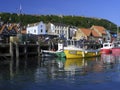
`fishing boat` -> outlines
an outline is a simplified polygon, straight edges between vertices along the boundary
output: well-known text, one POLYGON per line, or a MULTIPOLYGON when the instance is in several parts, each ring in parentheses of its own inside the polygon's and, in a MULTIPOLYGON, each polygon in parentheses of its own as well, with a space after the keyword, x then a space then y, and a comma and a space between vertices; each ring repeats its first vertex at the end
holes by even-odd
POLYGON ((43 57, 65 57, 65 55, 63 51, 57 51, 45 50, 41 50, 42 56, 43 57))
POLYGON ((114 47, 112 49, 112 54, 117 56, 120 55, 120 41, 119 40, 114 42, 112 43, 114 43, 114 47))
POLYGON ((66 56, 66 58, 84 58, 91 57, 100 56, 100 48, 88 48, 88 44, 87 47, 83 42, 83 44, 78 41, 72 40, 70 40, 68 44, 66 44, 68 45, 64 47, 64 52, 66 56))
POLYGON ((112 49, 112 54, 116 56, 119 56, 120 54, 120 38, 119 31, 119 27, 117 27, 117 38, 114 40, 113 41, 114 47, 112 49))
POLYGON ((58 50, 56 52, 53 48, 49 50, 41 50, 42 56, 43 57, 59 57, 64 58, 65 56, 65 54, 63 50, 63 43, 64 42, 60 41, 58 43, 58 50))
POLYGON ((100 53, 103 54, 108 54, 112 53, 112 49, 114 46, 114 44, 110 42, 106 42, 102 44, 104 45, 103 46, 100 50, 100 53))

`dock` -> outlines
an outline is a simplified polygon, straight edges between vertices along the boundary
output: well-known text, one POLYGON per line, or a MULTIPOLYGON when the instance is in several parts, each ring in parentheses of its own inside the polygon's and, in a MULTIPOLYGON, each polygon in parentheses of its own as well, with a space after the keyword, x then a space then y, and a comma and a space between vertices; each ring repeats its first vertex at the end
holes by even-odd
POLYGON ((9 57, 13 59, 14 58, 18 59, 19 58, 25 56, 25 57, 28 56, 34 56, 32 55, 40 57, 41 55, 41 47, 44 48, 48 48, 48 46, 42 46, 37 42, 33 44, 26 43, 22 44, 15 42, 9 42, 11 43, 3 44, 4 43, 0 44, 0 57, 8 58, 9 57))

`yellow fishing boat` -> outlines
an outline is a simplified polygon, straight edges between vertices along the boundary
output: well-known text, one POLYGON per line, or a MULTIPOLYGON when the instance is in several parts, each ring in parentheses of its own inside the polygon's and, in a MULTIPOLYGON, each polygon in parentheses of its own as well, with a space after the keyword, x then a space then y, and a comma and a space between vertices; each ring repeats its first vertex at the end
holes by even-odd
POLYGON ((81 49, 74 47, 76 48, 72 48, 66 47, 65 49, 64 47, 64 51, 66 58, 84 58, 91 57, 100 56, 100 50, 87 50, 81 49))
POLYGON ((89 48, 91 49, 84 48, 86 47, 81 48, 77 46, 76 46, 74 42, 72 42, 71 45, 66 45, 68 46, 64 47, 64 51, 66 58, 80 58, 93 57, 100 56, 100 49, 98 48, 99 49, 95 49, 89 48))

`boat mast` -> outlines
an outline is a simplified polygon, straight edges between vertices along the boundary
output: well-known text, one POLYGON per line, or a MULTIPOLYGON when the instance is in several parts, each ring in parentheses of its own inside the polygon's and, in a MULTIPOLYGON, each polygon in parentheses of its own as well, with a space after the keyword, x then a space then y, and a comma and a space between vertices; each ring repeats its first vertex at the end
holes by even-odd
POLYGON ((19 20, 19 29, 18 33, 20 34, 21 32, 21 28, 22 30, 21 25, 22 27, 21 22, 22 24, 21 19, 22 11, 22 7, 20 3, 19 10, 19 14, 18 12, 19 20))
POLYGON ((117 39, 119 39, 119 27, 117 25, 117 39))

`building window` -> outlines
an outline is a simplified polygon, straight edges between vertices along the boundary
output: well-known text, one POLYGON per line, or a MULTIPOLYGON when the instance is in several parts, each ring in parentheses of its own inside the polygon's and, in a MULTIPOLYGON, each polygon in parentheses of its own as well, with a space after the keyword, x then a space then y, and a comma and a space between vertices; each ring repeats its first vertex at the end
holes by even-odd
POLYGON ((41 31, 42 32, 43 32, 42 28, 41 31))
POLYGON ((34 30, 34 33, 36 33, 36 30, 34 30))

